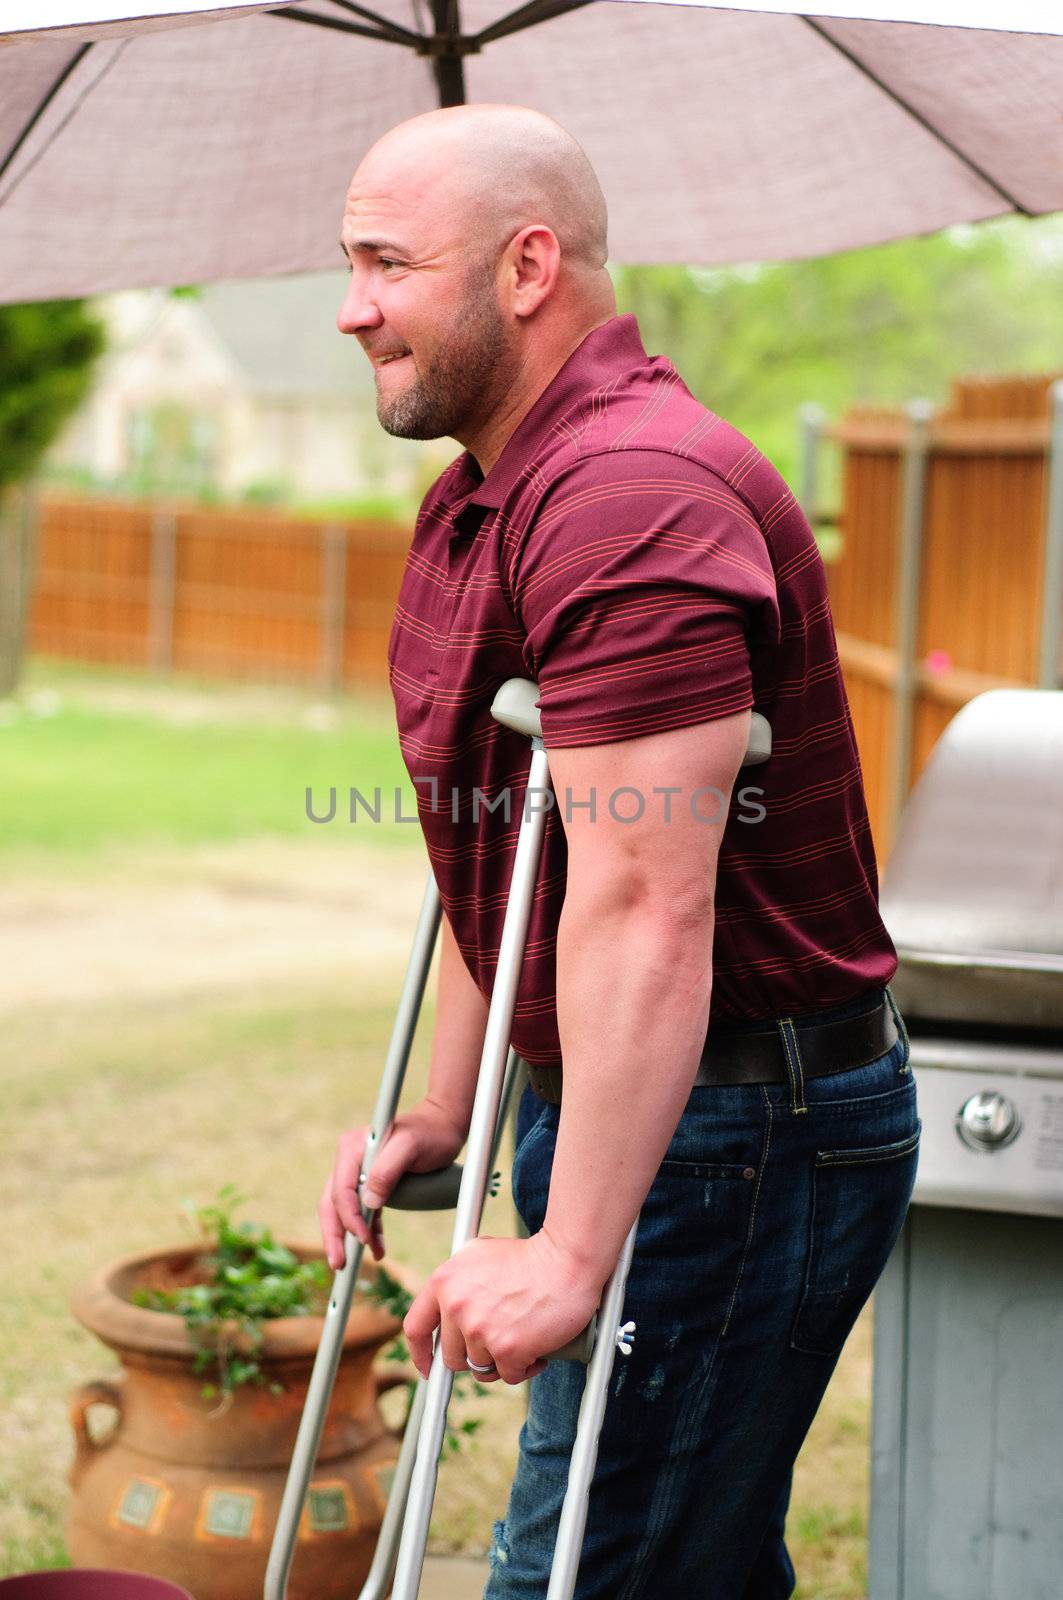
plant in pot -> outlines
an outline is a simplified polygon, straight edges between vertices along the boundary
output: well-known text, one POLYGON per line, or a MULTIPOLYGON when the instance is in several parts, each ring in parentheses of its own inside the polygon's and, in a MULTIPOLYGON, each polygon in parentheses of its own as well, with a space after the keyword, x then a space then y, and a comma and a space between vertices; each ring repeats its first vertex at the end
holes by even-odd
MULTIPOLYGON (((87 1383, 71 1399, 75 1438, 68 1543, 75 1565, 125 1568, 169 1578, 188 1588, 197 1600, 260 1600, 271 1538, 320 1337, 332 1276, 317 1246, 284 1245, 259 1224, 232 1221, 240 1197, 226 1185, 213 1205, 191 1210, 197 1237, 191 1245, 128 1257, 106 1268, 76 1292, 71 1307, 80 1321, 121 1357, 121 1378, 87 1383), (102 1440, 89 1430, 87 1411, 99 1403, 114 1409, 115 1425, 102 1440)), ((398 1433, 387 1426, 376 1403, 383 1390, 408 1382, 407 1371, 374 1364, 381 1348, 397 1339, 412 1284, 366 1260, 348 1319, 339 1370, 304 1511, 289 1586, 289 1600, 345 1600, 359 1589, 370 1565, 398 1447, 398 1433)))

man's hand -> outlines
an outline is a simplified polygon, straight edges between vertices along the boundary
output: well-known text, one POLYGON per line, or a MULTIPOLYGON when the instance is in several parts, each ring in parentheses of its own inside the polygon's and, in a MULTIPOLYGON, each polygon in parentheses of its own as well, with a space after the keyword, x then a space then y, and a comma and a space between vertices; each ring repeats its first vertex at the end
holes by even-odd
POLYGON ((548 1357, 584 1330, 598 1306, 602 1284, 575 1268, 542 1231, 523 1241, 486 1237, 473 1240, 434 1272, 406 1314, 404 1329, 415 1366, 426 1378, 432 1365, 432 1336, 438 1327, 445 1366, 456 1372, 466 1370, 470 1360, 481 1367, 493 1362, 498 1373, 474 1374, 478 1381, 489 1382, 498 1377, 510 1384, 520 1383, 542 1371, 548 1357))
POLYGON ((427 1173, 450 1165, 461 1149, 467 1133, 452 1112, 428 1098, 395 1120, 391 1134, 376 1156, 364 1199, 375 1213, 370 1227, 362 1217, 357 1193, 369 1128, 364 1126, 344 1132, 340 1138, 335 1164, 319 1202, 319 1219, 328 1261, 334 1271, 344 1266, 344 1234, 346 1230, 369 1247, 377 1261, 385 1254, 380 1209, 405 1172, 427 1173))

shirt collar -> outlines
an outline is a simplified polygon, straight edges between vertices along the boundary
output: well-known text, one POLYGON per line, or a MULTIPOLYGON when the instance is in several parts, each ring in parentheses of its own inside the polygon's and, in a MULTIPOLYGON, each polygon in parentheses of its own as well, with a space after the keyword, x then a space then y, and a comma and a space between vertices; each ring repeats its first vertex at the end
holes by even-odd
POLYGON ((634 315, 614 317, 591 331, 577 346, 517 426, 489 473, 481 478, 479 466, 468 451, 459 459, 458 492, 468 497, 460 512, 475 506, 497 511, 558 420, 585 396, 605 386, 632 367, 648 362, 634 315))

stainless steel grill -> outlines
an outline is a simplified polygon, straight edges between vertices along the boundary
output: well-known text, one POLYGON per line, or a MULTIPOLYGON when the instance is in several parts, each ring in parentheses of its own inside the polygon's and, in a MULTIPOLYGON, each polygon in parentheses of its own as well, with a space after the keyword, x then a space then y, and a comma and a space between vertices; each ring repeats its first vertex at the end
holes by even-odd
POLYGON ((909 804, 884 881, 883 914, 898 949, 899 967, 893 991, 910 1027, 924 1129, 915 1202, 1063 1215, 1063 695, 1052 691, 991 691, 972 702, 951 722, 909 804))
POLYGON ((906 809, 884 880, 883 914, 899 951, 894 993, 910 1029, 923 1129, 919 1172, 909 1220, 876 1294, 870 1600, 1059 1600, 1063 1593, 1063 1226, 1063 930, 1063 692, 1009 690, 986 693, 964 708, 944 733, 906 809))

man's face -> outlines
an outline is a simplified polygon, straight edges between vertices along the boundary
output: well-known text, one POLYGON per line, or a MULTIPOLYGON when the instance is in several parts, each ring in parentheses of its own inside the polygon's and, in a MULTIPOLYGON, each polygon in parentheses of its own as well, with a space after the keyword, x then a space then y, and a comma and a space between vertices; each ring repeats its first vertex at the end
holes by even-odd
POLYGON ((462 227, 453 194, 442 181, 373 164, 371 156, 351 181, 340 239, 351 266, 351 282, 336 322, 342 332, 355 334, 374 365, 378 420, 389 434, 410 438, 462 437, 475 432, 496 405, 511 377, 514 361, 513 344, 499 306, 495 275, 497 251, 486 247, 462 227))

